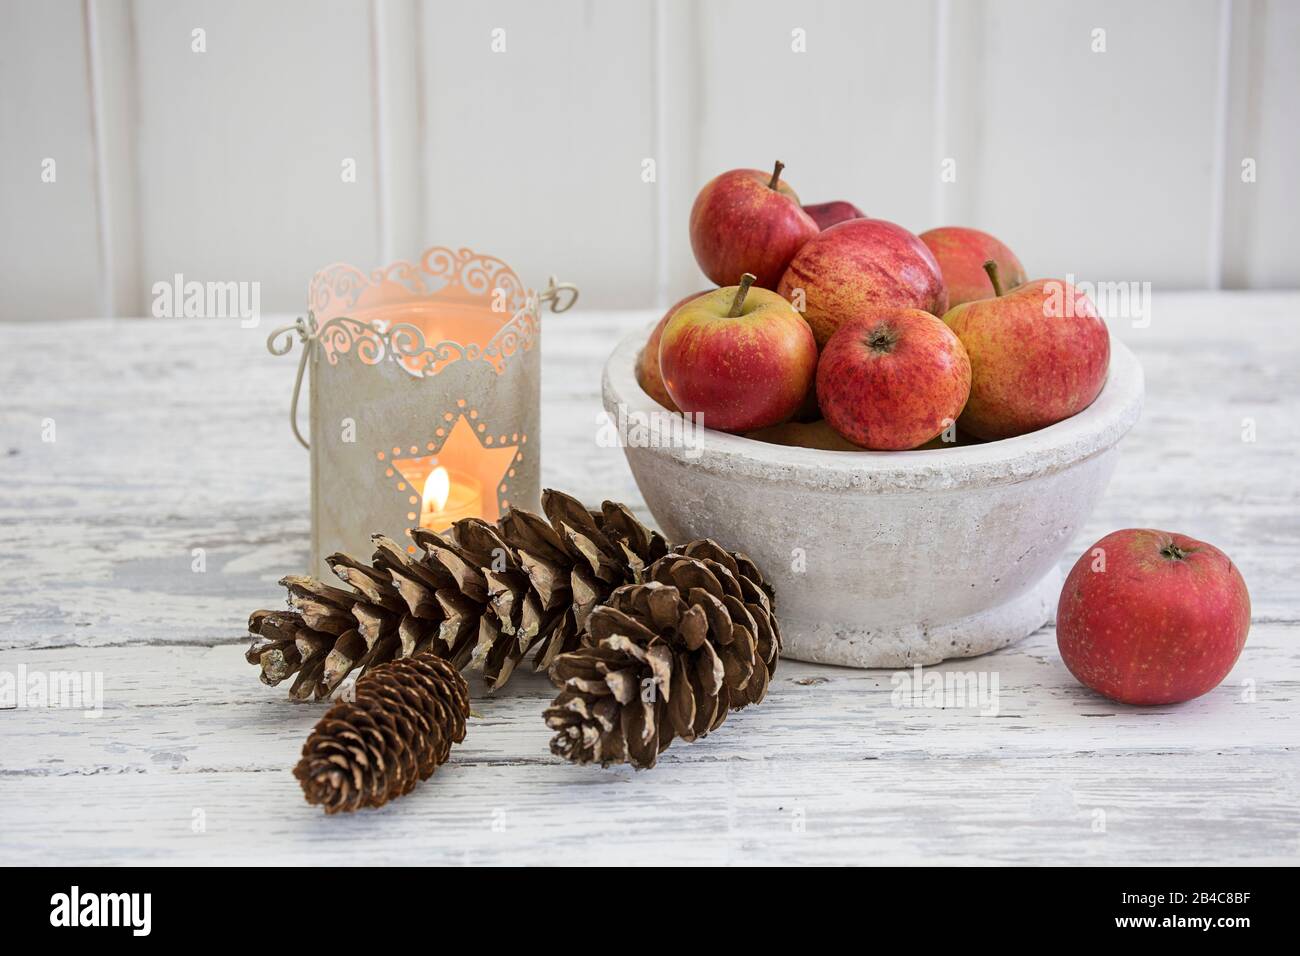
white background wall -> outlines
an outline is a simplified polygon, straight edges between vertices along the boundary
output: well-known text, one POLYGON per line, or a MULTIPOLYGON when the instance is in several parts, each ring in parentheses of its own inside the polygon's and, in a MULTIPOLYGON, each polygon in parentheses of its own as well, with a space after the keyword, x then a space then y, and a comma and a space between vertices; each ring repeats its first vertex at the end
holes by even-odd
POLYGON ((787 177, 806 202, 842 198, 915 230, 951 223, 985 227, 1013 245, 1033 275, 1140 281, 1185 288, 1300 286, 1300 55, 1300 3, 1277 0, 959 0, 851 2, 797 0, 421 2, 417 0, 0 0, 0 320, 150 312, 151 285, 180 271, 187 279, 261 281, 263 310, 301 310, 311 272, 337 259, 368 267, 442 243, 500 254, 536 286, 551 272, 580 284, 587 304, 641 306, 668 301, 705 284, 690 255, 685 222, 697 187, 724 168, 788 163, 787 177), (1242 183, 1242 159, 1255 159, 1258 181, 1242 183), (56 159, 57 182, 40 181, 44 159, 56 159), (956 160, 956 183, 939 178, 943 159, 956 160), (356 182, 341 181, 344 159, 356 159, 356 182), (194 29, 206 31, 206 53, 191 51, 194 29), (656 182, 642 181, 644 159, 656 159, 656 182), (505 53, 491 51, 496 28, 505 29, 505 53), (806 53, 791 50, 795 30, 805 31, 806 53), (1105 53, 1092 52, 1097 28, 1105 29, 1105 53))

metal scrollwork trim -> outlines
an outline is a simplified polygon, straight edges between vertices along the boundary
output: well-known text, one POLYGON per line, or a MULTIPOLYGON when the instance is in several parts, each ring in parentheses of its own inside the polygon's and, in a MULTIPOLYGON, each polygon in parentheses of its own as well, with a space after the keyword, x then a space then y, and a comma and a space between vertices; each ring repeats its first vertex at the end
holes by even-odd
POLYGON ((511 321, 500 328, 486 346, 445 340, 434 343, 427 342, 421 329, 408 323, 397 323, 388 328, 381 327, 381 323, 364 321, 348 316, 340 316, 325 323, 316 334, 325 361, 336 366, 343 355, 352 354, 365 365, 376 365, 388 359, 394 360, 412 377, 430 377, 457 361, 485 361, 499 374, 503 373, 509 358, 519 352, 533 348, 537 335, 537 319, 534 307, 529 306, 515 313, 511 321))
POLYGON ((311 447, 298 428, 297 409, 305 368, 312 353, 316 348, 330 365, 337 365, 342 355, 350 354, 367 366, 392 359, 414 378, 431 377, 458 361, 484 361, 500 375, 513 355, 535 347, 543 302, 556 314, 570 309, 579 295, 576 286, 551 278, 541 294, 529 291, 505 261, 464 248, 431 247, 417 263, 401 260, 367 273, 351 265, 339 262, 319 271, 309 284, 309 315, 272 332, 265 343, 272 354, 283 355, 292 350, 295 335, 302 345, 290 412, 292 431, 303 447, 311 447), (419 327, 410 324, 360 320, 346 313, 385 304, 436 298, 453 285, 485 301, 485 308, 512 314, 485 346, 447 341, 428 343, 419 327), (318 316, 333 316, 319 323, 318 316))
POLYGON ((385 286, 398 286, 413 298, 425 298, 437 296, 450 286, 458 286, 472 295, 493 299, 493 308, 514 314, 525 307, 528 294, 521 280, 503 260, 464 248, 454 250, 444 247, 433 247, 425 251, 418 263, 401 260, 367 273, 347 263, 337 263, 324 268, 314 276, 309 289, 309 308, 318 316, 336 316, 341 312, 354 310, 363 305, 367 294, 385 286))

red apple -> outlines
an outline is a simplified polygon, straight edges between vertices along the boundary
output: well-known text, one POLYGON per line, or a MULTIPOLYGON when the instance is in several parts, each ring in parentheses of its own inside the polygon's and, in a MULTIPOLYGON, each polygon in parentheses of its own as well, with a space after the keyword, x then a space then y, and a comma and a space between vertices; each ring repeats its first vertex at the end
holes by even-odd
POLYGON ((851 219, 866 218, 866 215, 853 204, 846 201, 834 201, 825 203, 805 205, 803 208, 816 223, 821 230, 825 230, 831 226, 851 219))
POLYGON ((659 347, 663 331, 670 318, 681 306, 704 294, 706 290, 686 296, 669 308, 653 329, 645 345, 638 354, 636 369, 637 382, 646 393, 657 402, 673 412, 681 411, 673 402, 664 385, 659 364, 659 347))
POLYGON ((921 239, 899 226, 881 219, 851 219, 830 227, 806 243, 791 262, 777 288, 782 295, 798 304, 801 289, 804 316, 813 330, 819 347, 824 346, 841 322, 875 307, 890 306, 921 309, 938 316, 946 312, 947 295, 937 262, 921 239))
POLYGON ((819 232, 817 224, 802 208, 794 191, 779 178, 784 165, 778 161, 772 174, 750 169, 733 170, 719 175, 703 187, 693 204, 689 224, 692 248, 699 266, 709 279, 720 286, 734 281, 743 273, 755 274, 758 287, 774 289, 792 258, 807 241, 819 232))
POLYGON ((1228 556, 1214 546, 1180 534, 1148 529, 1125 529, 1107 535, 1079 558, 1066 579, 1057 611, 1057 643, 1067 668, 1083 685, 1122 703, 1146 705, 1177 703, 1203 695, 1218 685, 1230 671, 1246 642, 1252 606, 1244 580, 1228 556))
POLYGON ((927 312, 911 308, 876 308, 843 321, 822 350, 816 377, 817 397, 826 420, 845 439, 872 450, 902 450, 916 448, 934 438, 958 418, 970 392, 972 366, 960 341, 944 323, 927 312))
POLYGON ((958 424, 962 430, 984 440, 997 440, 1037 430, 1075 415, 1093 402, 1104 385, 1110 355, 1108 329, 1087 297, 1062 280, 1034 280, 1003 294, 996 266, 989 264, 989 275, 998 296, 965 303, 947 312, 942 319, 963 342, 972 364, 971 395, 958 424))
POLYGON ((996 263, 1003 288, 1011 289, 1027 281, 1025 270, 1013 252, 999 240, 988 233, 964 227, 941 227, 922 233, 919 237, 932 252, 940 267, 948 292, 950 309, 965 302, 992 297, 996 294, 983 265, 990 260, 996 263))
POLYGON ((817 348, 809 327, 788 302, 773 291, 751 287, 755 276, 746 273, 740 285, 718 289, 690 301, 675 312, 666 325, 660 343, 660 367, 668 393, 681 411, 702 414, 704 426, 726 431, 743 432, 767 427, 787 420, 801 404, 813 380, 817 365, 817 348))

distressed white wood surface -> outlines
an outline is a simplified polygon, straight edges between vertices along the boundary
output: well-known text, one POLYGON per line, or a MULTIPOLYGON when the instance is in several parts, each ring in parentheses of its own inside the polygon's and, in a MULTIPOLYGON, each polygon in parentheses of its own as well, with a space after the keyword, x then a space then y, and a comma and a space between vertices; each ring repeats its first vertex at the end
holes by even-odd
MULTIPOLYGON (((998 677, 999 711, 894 707, 894 675, 784 662, 765 704, 737 714, 705 742, 670 749, 652 773, 570 767, 549 756, 540 711, 551 692, 543 678, 523 674, 496 697, 481 697, 471 735, 430 783, 381 811, 328 820, 304 804, 289 769, 321 706, 289 704, 282 689, 263 687, 242 656, 246 612, 281 601, 275 578, 307 562, 307 458, 289 436, 286 415, 294 360, 268 356, 261 345, 272 320, 251 331, 230 322, 102 321, 0 326, 0 669, 99 671, 105 683, 103 715, 35 709, 0 711, 0 858, 10 862, 843 862, 1300 862, 1300 684, 1296 418, 1300 348, 1293 326, 1298 294, 1158 295, 1149 329, 1111 323, 1142 359, 1149 382, 1146 413, 1128 439, 1111 489, 1064 563, 1109 529, 1142 524, 1184 531, 1218 544, 1236 559, 1252 591, 1255 623, 1242 660, 1218 690, 1185 706, 1139 709, 1111 704, 1079 687, 1061 665, 1050 626, 1016 648, 937 669, 998 677), (206 549, 206 573, 192 572, 192 548, 206 549), (1242 441, 1243 420, 1253 418, 1257 441, 1242 441), (56 441, 41 442, 45 420, 54 420, 56 441)), ((620 452, 595 446, 599 368, 617 337, 655 314, 579 312, 545 320, 543 429, 545 482, 594 501, 605 495, 642 506, 620 452)))

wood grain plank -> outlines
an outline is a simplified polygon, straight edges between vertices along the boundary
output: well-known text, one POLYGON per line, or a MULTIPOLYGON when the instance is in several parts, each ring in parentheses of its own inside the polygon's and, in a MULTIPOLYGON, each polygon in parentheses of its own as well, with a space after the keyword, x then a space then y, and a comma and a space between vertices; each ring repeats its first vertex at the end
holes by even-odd
POLYGON ((423 68, 421 14, 419 0, 370 0, 374 81, 379 194, 383 224, 380 257, 384 263, 416 256, 427 247, 425 224, 425 137, 422 101, 423 68))
POLYGON ((375 157, 369 7, 366 0, 288 0, 284 3, 138 0, 135 17, 139 80, 138 135, 141 193, 141 283, 150 302, 152 284, 182 273, 187 280, 259 282, 264 312, 304 309, 307 283, 314 271, 338 260, 369 268, 380 265, 377 176, 375 157), (206 30, 206 52, 193 52, 192 30, 206 30), (355 160, 355 181, 345 180, 343 163, 355 160))
MULTIPOLYGON (((773 759, 804 765, 891 758, 960 760, 993 754, 1005 759, 1179 753, 1288 753, 1300 738, 1300 656, 1295 625, 1255 625, 1243 656, 1221 686, 1203 698, 1176 707, 1138 708, 1115 704, 1084 689, 1064 669, 1050 626, 1015 647, 971 660, 947 662, 924 671, 952 680, 982 679, 992 693, 978 698, 953 693, 941 700, 912 695, 914 671, 858 670, 784 661, 764 705, 733 714, 721 729, 696 746, 674 746, 660 759, 669 764, 773 759)), ((0 713, 0 724, 14 736, 0 755, 0 775, 29 775, 268 771, 291 764, 325 705, 289 702, 283 688, 266 688, 243 658, 244 644, 213 647, 139 647, 0 652, 0 672, 33 675, 54 672, 99 672, 103 688, 103 711, 92 717, 80 710, 32 708, 0 713)), ((544 676, 524 673, 494 695, 472 676, 477 719, 456 758, 463 763, 552 763, 541 713, 555 692, 544 676)))
POLYGON ((1300 150, 1300 123, 1295 122, 1294 99, 1300 84, 1300 61, 1293 53, 1300 44, 1300 5, 1273 0, 1240 0, 1233 4, 1232 46, 1228 136, 1224 173, 1224 281, 1228 288, 1293 288, 1300 284, 1300 258, 1294 252, 1300 245, 1300 191, 1294 173, 1294 158, 1300 150), (1243 179, 1243 161, 1253 160, 1254 180, 1243 179), (1278 121, 1290 111, 1291 121, 1278 121))
POLYGON ((90 37, 96 120, 95 129, 100 177, 105 258, 104 271, 103 308, 108 316, 136 316, 149 312, 149 292, 141 283, 140 232, 139 158, 137 154, 137 112, 139 84, 135 43, 135 4, 109 0, 88 0, 86 7, 92 28, 90 37))
POLYGON ((52 0, 48 3, 7 5, 4 12, 4 36, 0 48, 0 170, 0 271, 0 322, 98 315, 102 310, 102 272, 96 208, 96 152, 93 135, 86 27, 81 0, 52 0), (54 182, 42 179, 45 160, 54 160, 54 182))
POLYGON ((949 141, 958 179, 947 187, 952 222, 989 230, 1019 252, 1031 276, 1147 281, 1174 288, 1204 288, 1212 271, 1207 259, 1211 225, 1219 21, 1217 0, 1161 0, 1140 4, 1109 0, 1077 5, 1061 0, 982 0, 975 4, 954 4, 954 59, 951 70, 949 141), (1094 30, 1105 30, 1105 52, 1094 52, 1094 30))
POLYGON ((653 158, 652 12, 648 4, 596 4, 570 0, 541 4, 515 0, 471 4, 423 4, 422 11, 428 189, 426 223, 430 242, 475 248, 504 258, 532 285, 542 286, 550 273, 581 286, 584 303, 619 307, 653 300, 656 286, 654 184, 641 181, 643 159, 653 158))
POLYGON ((320 864, 354 860, 374 865, 417 864, 606 865, 767 863, 810 864, 1290 864, 1299 860, 1300 826, 1295 815, 1296 756, 1201 755, 1149 757, 1050 757, 1019 761, 986 756, 963 760, 878 759, 828 765, 799 765, 776 759, 670 765, 645 773, 527 765, 469 766, 454 758, 413 794, 378 811, 331 819, 305 804, 288 769, 257 773, 212 773, 0 779, 0 798, 8 809, 0 846, 9 863, 320 864))

